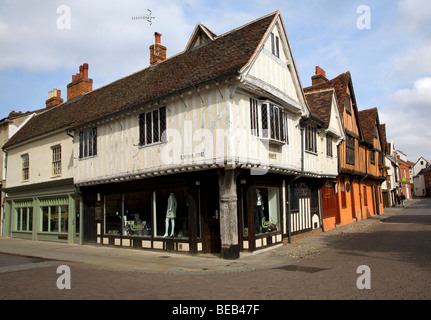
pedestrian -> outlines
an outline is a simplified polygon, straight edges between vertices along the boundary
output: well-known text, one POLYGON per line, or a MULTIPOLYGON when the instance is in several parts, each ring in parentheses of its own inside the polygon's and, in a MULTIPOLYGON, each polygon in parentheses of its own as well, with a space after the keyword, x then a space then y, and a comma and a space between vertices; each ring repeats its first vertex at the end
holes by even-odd
POLYGON ((404 204, 405 196, 402 192, 401 194, 401 198, 400 196, 401 200, 401 203, 404 208, 404 204))
POLYGON ((397 207, 400 203, 400 196, 398 193, 396 196, 396 205, 397 207))

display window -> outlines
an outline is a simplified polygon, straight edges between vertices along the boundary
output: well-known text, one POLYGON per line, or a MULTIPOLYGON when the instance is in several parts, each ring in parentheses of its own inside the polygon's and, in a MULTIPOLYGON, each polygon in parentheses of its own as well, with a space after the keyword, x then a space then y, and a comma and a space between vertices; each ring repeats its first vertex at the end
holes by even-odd
POLYGON ((42 230, 40 231, 47 232, 59 232, 63 233, 68 232, 68 205, 52 205, 48 206, 41 206, 42 220, 42 230))
POLYGON ((162 237, 189 238, 188 208, 185 202, 182 189, 173 189, 175 190, 159 191, 154 192, 154 220, 156 224, 155 236, 162 237))
POLYGON ((184 199, 182 189, 173 189, 175 190, 151 191, 105 195, 105 227, 104 232, 106 235, 147 237, 151 236, 160 237, 188 238, 189 234, 188 208, 184 199))
POLYGON ((259 235, 280 230, 280 202, 279 187, 259 187, 255 189, 254 217, 255 219, 255 235, 259 235))
POLYGON ((105 195, 105 228, 104 233, 110 235, 122 235, 122 194, 114 194, 112 195, 105 195))
POLYGON ((17 231, 32 231, 33 212, 33 208, 31 207, 23 207, 19 208, 15 208, 15 228, 13 228, 17 231))
POLYGON ((152 192, 137 192, 133 193, 128 193, 124 194, 124 230, 125 235, 134 236, 151 236, 151 214, 152 210, 151 206, 152 202, 152 192))

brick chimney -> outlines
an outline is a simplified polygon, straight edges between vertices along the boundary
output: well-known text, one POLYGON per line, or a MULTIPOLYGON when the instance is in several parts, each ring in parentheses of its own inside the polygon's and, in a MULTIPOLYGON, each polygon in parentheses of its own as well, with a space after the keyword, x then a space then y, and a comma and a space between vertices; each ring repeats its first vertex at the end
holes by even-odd
POLYGON ((63 99, 61 97, 61 90, 55 89, 53 89, 53 90, 49 92, 49 96, 47 101, 46 99, 46 108, 54 107, 55 106, 63 103, 63 99))
POLYGON ((153 66, 157 64, 159 62, 166 60, 166 47, 161 44, 161 36, 163 36, 159 33, 155 32, 155 44, 150 46, 150 65, 153 66))
POLYGON ((92 88, 93 80, 88 78, 88 72, 89 66, 86 62, 84 64, 80 66, 80 73, 76 74, 77 75, 72 75, 72 81, 71 83, 67 85, 67 100, 70 100, 80 96, 85 93, 93 91, 92 90, 92 88))
POLYGON ((318 66, 316 66, 316 70, 315 75, 313 75, 311 79, 312 81, 312 85, 318 85, 325 82, 329 81, 326 77, 326 72, 318 66))

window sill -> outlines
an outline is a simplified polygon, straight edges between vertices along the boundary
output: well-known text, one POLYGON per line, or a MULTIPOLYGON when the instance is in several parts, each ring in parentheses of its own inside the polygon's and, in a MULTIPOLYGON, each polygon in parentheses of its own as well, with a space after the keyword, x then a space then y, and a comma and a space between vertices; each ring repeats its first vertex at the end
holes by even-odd
POLYGON ((305 150, 306 153, 316 156, 318 156, 318 153, 317 152, 305 150))
POLYGON ((92 159, 97 157, 97 155, 92 155, 94 156, 88 156, 80 158, 79 157, 79 161, 83 160, 87 160, 92 159))
POLYGON ((268 142, 270 146, 271 145, 280 147, 287 144, 287 143, 283 141, 277 140, 270 138, 260 138, 261 141, 265 143, 268 142))
POLYGON ((166 140, 166 141, 155 142, 150 144, 142 144, 142 145, 140 144, 136 145, 140 148, 143 148, 155 146, 163 144, 165 144, 169 141, 166 140))

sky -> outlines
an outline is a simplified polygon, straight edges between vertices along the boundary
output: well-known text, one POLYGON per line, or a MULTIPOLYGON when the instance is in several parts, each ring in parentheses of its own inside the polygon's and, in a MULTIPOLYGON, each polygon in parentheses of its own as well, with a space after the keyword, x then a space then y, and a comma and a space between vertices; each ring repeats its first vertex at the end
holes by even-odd
POLYGON ((13 111, 31 111, 44 108, 50 90, 59 88, 65 101, 68 84, 84 62, 89 64, 89 77, 93 79, 93 90, 149 66, 149 47, 154 41, 154 32, 162 33, 162 42, 167 48, 168 57, 183 51, 197 23, 202 23, 213 32, 219 35, 277 10, 281 13, 303 87, 310 86, 315 67, 319 66, 326 71, 327 78, 331 79, 347 71, 351 72, 358 110, 378 107, 380 123, 386 123, 387 141, 393 140, 396 148, 406 154, 410 161, 415 162, 421 157, 431 161, 431 4, 428 0, 220 0, 118 0, 41 0, 35 1, 13 0, 0 0, 0 120, 13 111), (137 16, 152 18, 148 19, 132 19, 137 16))

